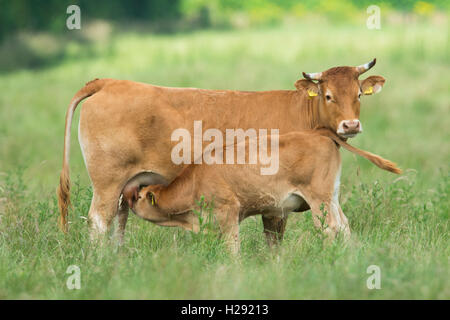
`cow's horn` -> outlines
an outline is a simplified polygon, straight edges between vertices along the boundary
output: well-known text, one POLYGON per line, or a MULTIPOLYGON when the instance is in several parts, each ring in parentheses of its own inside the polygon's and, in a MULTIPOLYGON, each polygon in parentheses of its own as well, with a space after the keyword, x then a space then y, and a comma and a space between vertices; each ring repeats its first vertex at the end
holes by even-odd
POLYGON ((303 72, 303 75, 305 79, 312 80, 320 80, 322 75, 322 72, 316 73, 307 73, 303 72))
POLYGON ((372 68, 376 63, 376 58, 373 59, 373 60, 367 63, 356 67, 357 70, 359 74, 360 75, 365 72, 372 68))

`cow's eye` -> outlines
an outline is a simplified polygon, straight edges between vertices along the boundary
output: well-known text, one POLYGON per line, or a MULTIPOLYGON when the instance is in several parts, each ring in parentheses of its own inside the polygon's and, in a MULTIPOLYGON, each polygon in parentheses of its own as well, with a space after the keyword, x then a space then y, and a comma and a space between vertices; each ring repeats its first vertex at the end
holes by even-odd
POLYGON ((331 96, 330 95, 326 95, 326 99, 327 101, 331 101, 331 96))
POLYGON ((358 94, 358 99, 360 99, 361 95, 361 93, 358 94))

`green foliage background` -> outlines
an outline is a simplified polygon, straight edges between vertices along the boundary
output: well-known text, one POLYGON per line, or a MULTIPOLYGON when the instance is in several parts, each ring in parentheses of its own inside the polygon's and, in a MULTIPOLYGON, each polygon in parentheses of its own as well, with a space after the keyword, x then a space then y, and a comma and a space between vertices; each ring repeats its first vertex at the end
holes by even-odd
POLYGON ((449 2, 444 0, 417 1, 413 0, 382 0, 374 2, 370 0, 251 0, 247 1, 229 0, 142 0, 124 1, 120 0, 100 1, 78 0, 48 0, 44 5, 39 0, 18 0, 14 1, 0 0, 0 73, 23 68, 36 68, 60 62, 70 54, 70 43, 97 43, 99 38, 96 34, 104 34, 105 22, 113 34, 129 30, 166 34, 182 33, 200 29, 241 29, 251 27, 263 27, 285 25, 297 21, 308 21, 310 25, 325 23, 352 25, 360 25, 367 17, 366 9, 372 4, 381 7, 383 24, 388 20, 404 20, 404 22, 419 20, 432 21, 448 15, 450 8, 449 2), (74 3, 80 7, 83 30, 75 31, 66 29, 66 21, 69 15, 65 10, 74 3), (86 25, 91 26, 87 32, 86 25))
POLYGON ((413 0, 382 0, 378 1, 364 0, 273 0, 249 0, 245 1, 233 0, 140 0, 126 1, 118 0, 100 1, 78 0, 47 0, 44 6, 40 0, 18 0, 14 1, 0 0, 0 37, 21 30, 46 30, 56 32, 60 32, 65 25, 65 18, 64 14, 68 6, 74 4, 79 5, 86 19, 105 19, 115 21, 123 21, 130 20, 162 23, 167 19, 180 19, 191 16, 207 14, 207 24, 227 23, 232 16, 238 13, 249 15, 257 22, 266 23, 281 20, 284 15, 288 14, 301 15, 307 13, 328 14, 333 15, 342 20, 356 11, 374 4, 387 8, 405 12, 418 11, 425 4, 428 11, 439 10, 448 10, 450 6, 447 0, 438 0, 419 1, 413 0))

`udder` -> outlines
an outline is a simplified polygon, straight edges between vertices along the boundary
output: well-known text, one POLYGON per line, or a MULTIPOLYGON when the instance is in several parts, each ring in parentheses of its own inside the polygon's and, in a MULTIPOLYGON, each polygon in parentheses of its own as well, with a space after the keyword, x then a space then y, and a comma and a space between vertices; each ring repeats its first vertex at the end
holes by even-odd
POLYGON ((309 210, 310 208, 306 201, 300 195, 291 193, 293 194, 288 195, 282 203, 282 210, 285 212, 301 212, 309 210))

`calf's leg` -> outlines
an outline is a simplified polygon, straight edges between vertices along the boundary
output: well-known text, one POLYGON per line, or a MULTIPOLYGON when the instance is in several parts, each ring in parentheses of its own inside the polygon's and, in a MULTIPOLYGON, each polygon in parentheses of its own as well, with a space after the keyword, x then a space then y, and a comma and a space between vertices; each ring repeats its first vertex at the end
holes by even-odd
POLYGON ((329 199, 323 198, 318 198, 313 197, 309 201, 315 227, 322 230, 330 239, 334 239, 338 233, 343 232, 344 236, 348 238, 350 231, 343 220, 342 220, 339 209, 340 207, 333 202, 329 199))
POLYGON ((266 237, 267 243, 270 247, 280 244, 283 239, 285 229, 287 221, 287 216, 285 217, 272 216, 266 215, 262 215, 262 219, 264 228, 264 233, 266 237))
POLYGON ((315 226, 322 229, 330 238, 334 238, 338 233, 343 232, 344 236, 348 237, 350 233, 348 226, 348 222, 341 209, 339 203, 339 194, 341 170, 339 151, 334 147, 329 149, 335 153, 328 156, 329 161, 322 166, 316 168, 315 172, 311 180, 307 185, 299 186, 299 190, 304 191, 305 199, 308 203, 311 209, 315 226), (326 217, 323 216, 326 212, 326 217))
POLYGON ((239 228, 239 224, 237 223, 226 227, 228 228, 226 228, 223 232, 226 244, 229 250, 233 255, 237 255, 240 251, 240 247, 239 228))
POLYGON ((223 237, 228 248, 233 255, 237 255, 240 250, 239 227, 239 211, 236 207, 232 206, 224 206, 216 205, 215 209, 215 213, 220 230, 223 237))
POLYGON ((337 203, 338 208, 342 223, 343 223, 343 228, 344 234, 346 238, 350 237, 351 233, 347 217, 345 215, 341 207, 338 202, 338 205, 337 203))

